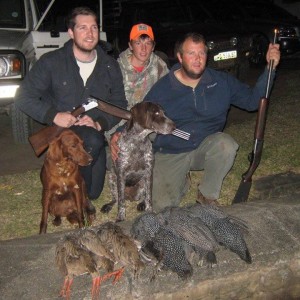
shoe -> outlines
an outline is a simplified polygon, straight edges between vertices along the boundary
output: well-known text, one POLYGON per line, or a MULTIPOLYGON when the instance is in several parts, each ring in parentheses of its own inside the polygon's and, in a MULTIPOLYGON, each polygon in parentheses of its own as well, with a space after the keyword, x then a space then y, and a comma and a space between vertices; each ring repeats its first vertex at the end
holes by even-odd
POLYGON ((206 205, 219 206, 218 201, 214 199, 210 199, 203 196, 201 192, 198 190, 197 200, 196 201, 197 203, 206 205))

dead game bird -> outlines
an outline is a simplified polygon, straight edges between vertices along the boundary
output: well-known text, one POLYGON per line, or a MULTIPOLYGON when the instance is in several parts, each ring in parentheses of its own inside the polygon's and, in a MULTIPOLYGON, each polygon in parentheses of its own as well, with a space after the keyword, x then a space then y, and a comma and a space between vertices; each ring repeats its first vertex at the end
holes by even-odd
POLYGON ((243 236, 243 232, 248 231, 247 225, 242 220, 228 215, 220 209, 216 207, 209 205, 196 204, 186 208, 186 210, 190 215, 191 217, 198 218, 209 228, 215 237, 219 244, 229 249, 236 254, 243 260, 247 263, 252 263, 252 259, 249 251, 243 236))
POLYGON ((160 223, 173 233, 183 239, 187 244, 191 246, 194 251, 198 254, 200 259, 205 258, 210 265, 217 263, 215 252, 219 250, 219 246, 214 236, 206 225, 198 218, 192 218, 189 213, 180 207, 167 207, 163 210, 157 214, 158 219, 160 223))
MULTIPOLYGON (((146 213, 141 216, 137 217, 134 222, 131 229, 131 235, 142 243, 142 251, 147 255, 155 258, 158 262, 156 269, 157 272, 160 268, 170 270, 177 273, 180 278, 185 279, 192 276, 193 270, 191 265, 186 256, 187 249, 182 239, 171 232, 162 225, 160 225, 157 216, 153 213, 146 213)), ((154 273, 152 280, 155 276, 154 273)))
MULTIPOLYGON (((124 270, 124 268, 128 268, 132 270, 134 274, 134 277, 137 277, 142 269, 144 268, 144 264, 141 259, 138 247, 137 242, 128 235, 124 233, 121 227, 116 224, 112 222, 107 222, 95 227, 93 227, 98 237, 105 246, 114 256, 114 260, 115 264, 121 268, 120 270, 124 270)), ((119 277, 122 275, 121 273, 119 277)))
POLYGON ((98 299, 99 295, 99 290, 101 279, 99 269, 103 269, 107 272, 112 272, 114 264, 113 261, 106 257, 100 255, 100 251, 96 254, 87 249, 84 244, 80 243, 78 232, 65 235, 57 244, 55 257, 57 266, 60 271, 65 277, 64 283, 60 293, 60 296, 66 297, 66 299, 70 299, 71 291, 71 287, 75 276, 79 276, 87 273, 91 275, 93 280, 92 287, 92 299, 98 299))

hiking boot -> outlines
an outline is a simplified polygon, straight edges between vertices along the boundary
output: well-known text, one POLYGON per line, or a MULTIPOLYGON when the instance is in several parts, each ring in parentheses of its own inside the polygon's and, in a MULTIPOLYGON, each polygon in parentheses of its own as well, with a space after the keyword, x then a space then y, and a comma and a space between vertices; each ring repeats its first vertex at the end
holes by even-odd
POLYGON ((206 205, 219 206, 218 201, 214 199, 210 199, 203 196, 201 192, 198 190, 197 200, 196 201, 197 203, 206 205))

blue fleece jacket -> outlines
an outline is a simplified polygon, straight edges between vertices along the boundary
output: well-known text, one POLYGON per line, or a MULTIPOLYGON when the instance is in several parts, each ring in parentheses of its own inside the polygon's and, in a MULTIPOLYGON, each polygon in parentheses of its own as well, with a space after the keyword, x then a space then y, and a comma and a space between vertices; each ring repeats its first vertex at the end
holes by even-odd
MULTIPOLYGON (((177 128, 185 131, 191 134, 189 141, 184 140, 172 135, 157 135, 153 145, 154 151, 158 151, 164 153, 182 153, 191 151, 197 148, 206 137, 217 132, 221 132, 224 128, 229 108, 233 105, 245 110, 250 111, 257 110, 260 98, 264 96, 268 77, 268 69, 260 76, 255 86, 251 88, 234 77, 227 73, 207 68, 204 72, 196 88, 189 87, 181 83, 174 75, 174 71, 181 67, 177 64, 172 68, 170 72, 158 81, 151 89, 143 100, 158 103, 163 107, 165 114, 175 122, 177 128)), ((275 75, 275 71, 272 71, 271 82, 272 83, 275 75)))

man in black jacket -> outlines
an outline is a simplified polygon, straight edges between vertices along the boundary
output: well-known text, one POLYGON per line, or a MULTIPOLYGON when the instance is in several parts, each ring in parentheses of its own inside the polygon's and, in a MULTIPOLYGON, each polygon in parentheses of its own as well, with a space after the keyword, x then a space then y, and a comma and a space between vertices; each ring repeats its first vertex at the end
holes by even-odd
POLYGON ((67 24, 69 34, 71 39, 60 49, 45 54, 35 64, 23 82, 16 97, 16 106, 25 113, 34 119, 45 124, 55 124, 61 127, 70 128, 80 136, 84 142, 85 148, 93 157, 93 161, 91 165, 81 168, 82 175, 86 183, 88 196, 90 200, 98 198, 102 191, 104 183, 106 167, 106 160, 104 131, 108 130, 118 123, 119 119, 104 113, 95 108, 85 113, 79 120, 70 114, 73 109, 85 102, 90 95, 103 99, 114 104, 125 108, 127 104, 124 91, 122 75, 118 63, 104 52, 98 45, 99 39, 99 32, 96 13, 86 7, 79 7, 72 10, 69 16, 67 24))

